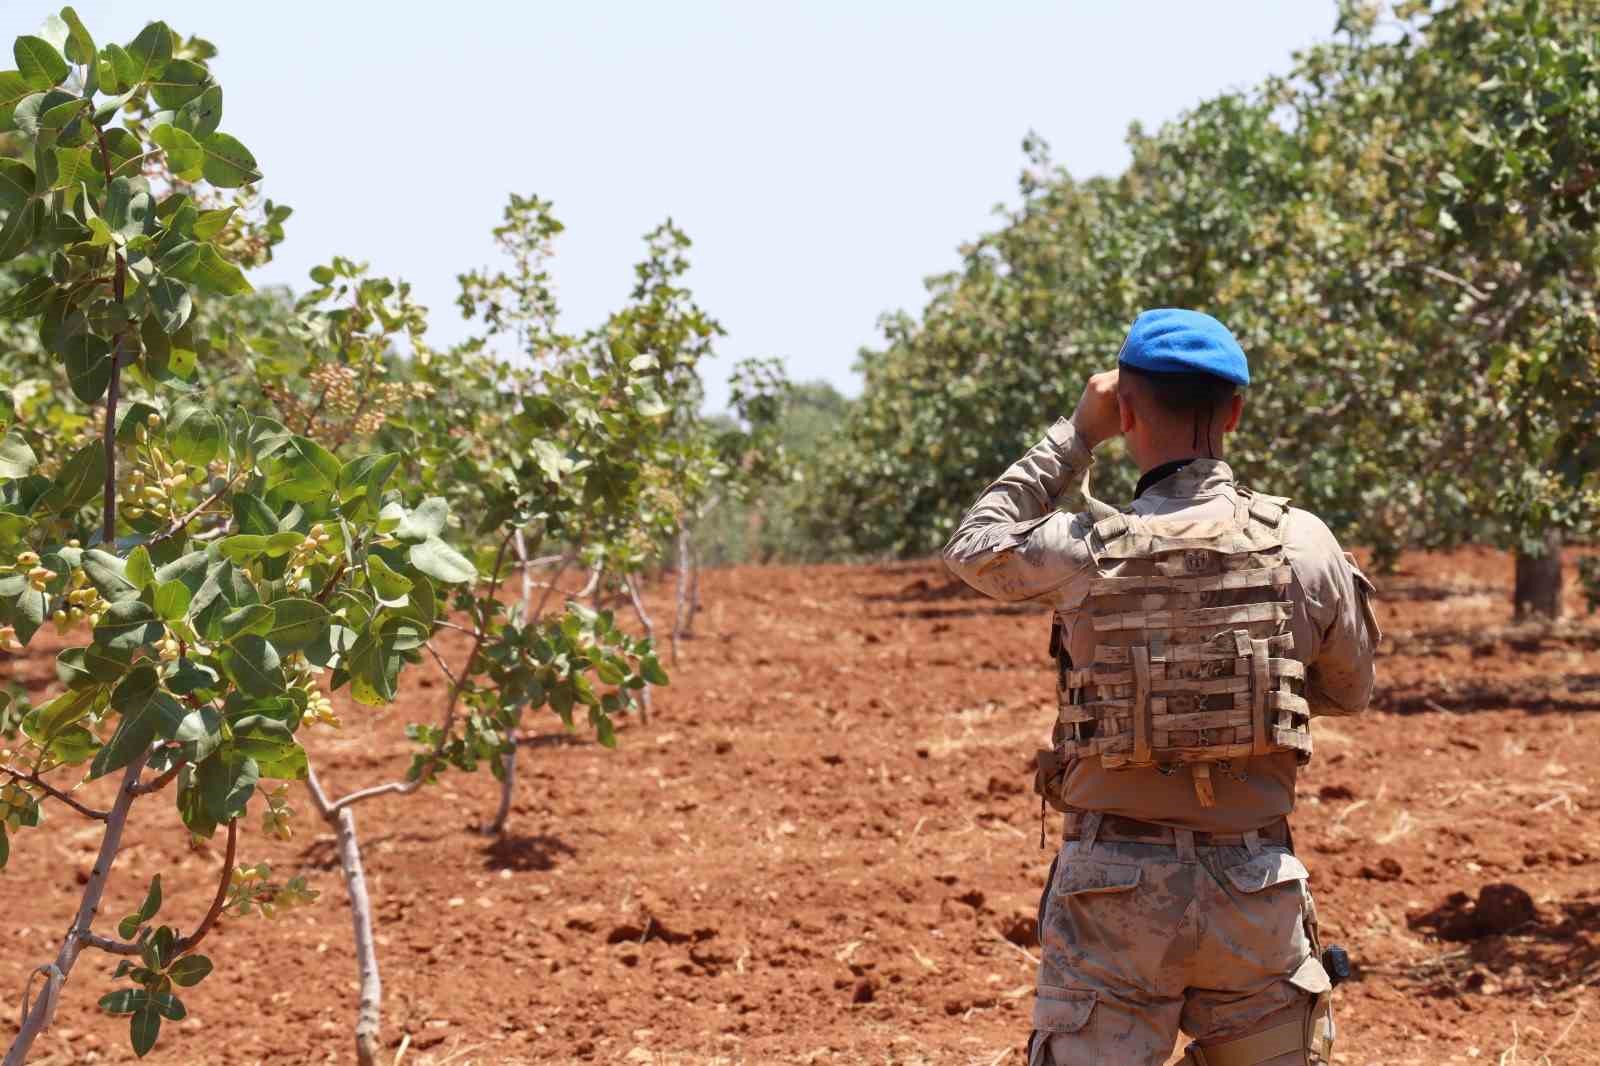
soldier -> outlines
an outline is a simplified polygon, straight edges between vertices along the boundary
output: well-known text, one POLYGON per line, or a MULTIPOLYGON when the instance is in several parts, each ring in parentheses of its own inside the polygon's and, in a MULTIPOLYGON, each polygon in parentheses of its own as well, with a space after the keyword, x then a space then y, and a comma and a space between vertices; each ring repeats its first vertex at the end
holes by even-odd
POLYGON ((1221 322, 1192 310, 1160 309, 1138 315, 1119 355, 1118 368, 1092 376, 1071 420, 1058 420, 1042 440, 983 493, 944 549, 946 564, 972 587, 999 600, 1044 602, 1054 608, 1051 654, 1057 661, 1059 711, 1051 750, 1039 753, 1036 790, 1065 816, 1065 832, 1040 907, 1041 961, 1028 1066, 1165 1064, 1180 1030, 1193 1038, 1184 1061, 1189 1066, 1283 1066, 1330 1063, 1334 1026, 1306 868, 1294 854, 1288 825, 1298 768, 1311 757, 1310 716, 1360 713, 1370 700, 1379 632, 1368 600, 1373 588, 1318 517, 1237 485, 1222 457, 1224 437, 1239 424, 1249 375, 1244 351, 1221 322), (1092 449, 1119 435, 1142 473, 1132 505, 1120 512, 1087 495, 1092 449), (1056 512, 1057 501, 1082 483, 1087 512, 1056 512))

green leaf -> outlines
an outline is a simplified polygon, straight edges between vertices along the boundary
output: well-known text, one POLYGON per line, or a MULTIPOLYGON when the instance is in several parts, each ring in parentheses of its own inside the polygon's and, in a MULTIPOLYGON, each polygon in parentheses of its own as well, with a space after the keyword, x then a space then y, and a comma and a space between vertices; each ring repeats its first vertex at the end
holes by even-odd
POLYGON ((163 73, 172 57, 172 31, 162 22, 149 22, 127 48, 127 53, 137 65, 136 73, 129 81, 134 84, 156 80, 163 73))
POLYGON ((99 173, 98 167, 91 150, 87 147, 57 147, 53 150, 55 158, 56 176, 50 187, 54 190, 71 188, 81 183, 94 181, 99 173))
POLYGON ((267 504, 254 494, 240 492, 234 495, 231 502, 235 523, 239 533, 264 537, 279 531, 277 516, 267 504))
POLYGON ((338 492, 341 502, 348 505, 357 498, 364 497, 375 509, 381 497, 384 486, 397 468, 401 457, 396 452, 380 455, 362 456, 345 463, 341 468, 338 478, 338 492))
POLYGON ((113 366, 109 345, 102 338, 86 335, 66 353, 65 364, 69 385, 74 395, 84 404, 96 404, 105 393, 109 383, 113 366))
POLYGON ((146 923, 158 915, 162 904, 162 891, 160 873, 153 875, 146 897, 136 913, 139 925, 146 923))
POLYGON ((97 440, 84 445, 64 464, 51 487, 40 499, 35 509, 55 513, 75 510, 99 495, 106 477, 106 462, 103 444, 97 440))
POLYGON ((175 124, 199 140, 205 139, 216 131, 221 121, 223 96, 220 86, 212 85, 204 90, 199 96, 178 108, 175 118, 175 124))
POLYGON ((96 62, 97 51, 92 37, 73 8, 67 5, 61 9, 60 16, 69 28, 69 37, 65 46, 65 56, 71 63, 82 65, 92 65, 96 62))
POLYGON ((279 654, 272 644, 260 636, 252 634, 243 636, 221 649, 220 657, 223 668, 246 695, 261 697, 277 695, 284 691, 286 682, 279 654))
POLYGON ((287 499, 302 503, 330 497, 336 493, 341 464, 326 448, 308 438, 295 436, 291 438, 277 454, 269 485, 287 499))
POLYGON ((48 42, 36 36, 27 35, 16 38, 14 45, 14 54, 19 72, 24 80, 36 90, 46 90, 63 82, 70 72, 70 66, 57 50, 48 42))
POLYGON ((205 151, 194 138, 194 134, 187 133, 176 126, 156 126, 150 133, 150 138, 158 144, 166 154, 166 163, 182 181, 198 181, 205 171, 205 151))
POLYGON ((169 336, 179 331, 189 320, 193 307, 192 297, 187 287, 180 282, 166 276, 158 275, 146 286, 155 312, 153 316, 164 334, 169 336))
POLYGON ((61 732, 83 720, 103 704, 104 692, 99 686, 67 691, 30 711, 24 718, 21 724, 24 732, 37 743, 44 745, 61 732))
POLYGON ((168 974, 176 985, 183 987, 191 987, 197 984, 212 972, 213 966, 209 958, 203 955, 189 955, 177 960, 168 970, 168 974))
POLYGON ((433 537, 411 546, 408 553, 409 562, 419 571, 445 584, 459 584, 476 580, 478 573, 472 563, 438 537, 433 537))
POLYGON ((221 188, 236 188, 262 180, 262 175, 258 169, 256 160, 246 147, 236 139, 226 133, 214 132, 201 138, 200 143, 205 156, 203 170, 206 180, 221 188))
POLYGON ((155 582, 155 573, 147 548, 143 545, 138 545, 132 550, 127 558, 124 570, 124 577, 134 588, 141 591, 155 582))
POLYGON ((173 1021, 182 1021, 187 1015, 186 1008, 175 995, 158 993, 152 997, 152 1003, 165 1019, 173 1021))
POLYGON ((226 749, 216 752, 196 766, 196 782, 201 794, 202 806, 208 816, 216 823, 224 823, 245 813, 247 804, 259 779, 259 770, 254 760, 236 750, 226 749))
POLYGON ((46 752, 58 763, 69 766, 77 765, 89 760, 100 747, 100 743, 93 733, 83 726, 75 725, 61 730, 45 747, 46 752))
MULTIPOLYGON (((126 767, 135 757, 147 750, 158 735, 172 740, 184 716, 182 708, 165 693, 156 691, 142 705, 122 710, 121 718, 113 735, 99 751, 92 763, 88 777, 92 780, 126 767)), ((113 705, 117 704, 122 685, 112 697, 113 705)))
POLYGON ((44 307, 48 299, 56 291, 53 279, 47 275, 40 275, 0 297, 0 318, 13 319, 23 319, 35 317, 44 307))
POLYGON ((205 67, 192 61, 176 58, 168 64, 159 78, 151 83, 152 95, 160 109, 176 109, 201 95, 211 78, 205 67))
POLYGON ((99 548, 92 548, 84 551, 81 564, 86 576, 102 597, 109 603, 116 603, 137 598, 142 585, 137 585, 126 575, 127 561, 99 548))
POLYGON ((211 705, 203 705, 187 713, 178 726, 174 739, 184 746, 183 755, 189 762, 198 764, 219 748, 223 741, 221 715, 211 705))
POLYGON ((669 684, 669 677, 654 656, 644 658, 641 663, 641 672, 646 681, 653 685, 660 686, 665 686, 669 684))
POLYGON ((127 651, 152 645, 164 635, 165 629, 152 608, 138 600, 128 600, 110 605, 104 614, 102 622, 94 628, 94 642, 117 651, 127 651))
POLYGON ((386 648, 371 632, 361 635, 347 655, 346 666, 351 678, 351 694, 357 701, 369 706, 383 706, 394 699, 399 668, 398 655, 386 648))
POLYGON ((332 623, 327 608, 312 600, 301 598, 284 598, 272 603, 273 619, 271 627, 264 635, 282 654, 298 651, 318 641, 332 623))
POLYGON ((222 425, 215 414, 203 407, 186 401, 177 414, 168 436, 173 453, 178 459, 195 466, 206 466, 220 453, 223 443, 222 425))
POLYGON ((177 622, 185 617, 193 595, 183 583, 174 580, 160 583, 157 588, 154 599, 156 612, 165 622, 177 622))
POLYGON ((147 224, 151 221, 154 205, 147 183, 142 177, 119 176, 113 179, 107 190, 104 218, 112 231, 126 238, 130 238, 146 232, 147 224))
POLYGON ((28 476, 37 464, 37 458, 20 431, 12 427, 0 440, 0 479, 18 479, 28 476))
POLYGON ((396 537, 403 541, 416 543, 439 537, 446 527, 449 515, 448 503, 442 498, 434 497, 425 500, 416 508, 405 515, 394 532, 396 537))
POLYGON ((231 296, 250 292, 254 289, 238 267, 224 259, 213 244, 196 242, 177 262, 166 265, 165 272, 170 276, 192 283, 205 292, 222 296, 231 296))
POLYGON ((246 565, 266 552, 268 545, 268 536, 256 534, 238 534, 221 539, 217 544, 218 551, 228 560, 236 565, 246 565))
POLYGON ((408 578, 392 569, 377 554, 369 554, 367 561, 367 569, 370 586, 381 605, 390 607, 404 605, 414 583, 408 578))
POLYGON ((162 1019, 161 1010, 152 1002, 148 1002, 130 1016, 130 1043, 137 1057, 142 1058, 154 1047, 159 1035, 162 1019))
POLYGON ((122 988, 106 994, 99 999, 98 1004, 102 1010, 114 1015, 130 1014, 144 1007, 148 1002, 148 994, 145 990, 136 988, 122 988))
POLYGON ((37 91, 18 71, 0 71, 0 131, 14 127, 14 110, 19 102, 37 91))
POLYGON ((256 761, 261 777, 282 780, 301 780, 307 775, 307 760, 305 752, 295 741, 292 731, 284 721, 261 715, 253 715, 240 719, 233 727, 234 748, 256 761))
POLYGON ((43 205, 38 199, 29 199, 21 208, 10 212, 3 227, 0 227, 0 262, 6 262, 19 256, 37 238, 43 219, 43 205))
POLYGON ((222 639, 227 640, 250 634, 264 636, 272 624, 274 613, 273 607, 260 603, 245 605, 223 615, 220 621, 222 639))
POLYGON ((203 241, 209 241, 223 231, 237 210, 236 206, 231 205, 225 208, 203 211, 199 213, 193 228, 195 239, 203 241))

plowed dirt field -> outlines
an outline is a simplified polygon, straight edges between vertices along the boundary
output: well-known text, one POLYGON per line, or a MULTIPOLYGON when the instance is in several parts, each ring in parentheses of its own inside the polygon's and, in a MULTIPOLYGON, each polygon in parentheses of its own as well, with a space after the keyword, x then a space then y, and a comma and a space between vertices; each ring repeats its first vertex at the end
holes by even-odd
MULTIPOLYGON (((742 568, 706 573, 703 611, 647 727, 629 723, 615 752, 563 734, 549 717, 526 742, 509 835, 493 842, 472 830, 493 812, 496 783, 485 773, 359 807, 384 969, 384 1041, 406 1066, 575 1062, 658 1064, 854 1063, 1022 1065, 1035 965, 1033 914, 1048 863, 1027 765, 1053 713, 1045 616, 974 597, 932 562, 874 567, 742 568)), ((1600 1063, 1600 623, 1584 617, 1552 630, 1510 628, 1508 559, 1475 550, 1409 558, 1382 586, 1380 696, 1364 717, 1317 721, 1316 760, 1302 773, 1295 827, 1328 938, 1347 946, 1360 970, 1337 994, 1340 1063, 1600 1063)), ((225 918, 206 944, 219 971, 186 996, 190 1018, 169 1026, 148 1062, 226 1064, 352 1063, 356 976, 348 913, 332 839, 296 790, 297 836, 286 844, 263 838, 253 818, 241 840, 240 861, 270 861, 277 876, 307 875, 322 900, 276 920, 225 918)), ((0 891, 0 1037, 10 1039, 27 970, 53 957, 91 864, 99 828, 56 810, 58 833, 18 833, 0 891)), ((191 849, 163 797, 140 803, 107 892, 104 927, 137 906, 150 873, 167 868, 165 918, 188 927, 214 890, 222 840, 191 849)), ((325 781, 336 794, 400 776, 409 760, 402 724, 437 717, 444 685, 418 666, 405 702, 378 715, 336 699, 346 727, 303 734, 325 781)), ((37 1063, 131 1062, 124 1023, 96 1011, 115 961, 88 951, 67 986, 54 1028, 35 1046, 37 1063)), ((0 672, 42 697, 54 677, 43 638, 29 660, 0 658, 0 672)), ((648 596, 658 622, 670 613, 665 582, 648 596)), ((440 645, 458 663, 466 641, 452 633, 440 645)), ((110 784, 87 787, 90 802, 110 802, 110 784)))

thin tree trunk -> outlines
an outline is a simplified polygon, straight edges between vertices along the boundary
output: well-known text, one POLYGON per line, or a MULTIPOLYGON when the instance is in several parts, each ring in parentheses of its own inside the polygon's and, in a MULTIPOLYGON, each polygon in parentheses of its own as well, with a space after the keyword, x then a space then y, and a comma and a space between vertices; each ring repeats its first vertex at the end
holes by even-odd
POLYGON ((504 832, 508 821, 515 784, 517 761, 519 753, 520 726, 522 712, 519 707, 516 723, 508 733, 512 749, 503 756, 503 774, 501 782, 501 795, 498 809, 492 824, 486 832, 490 835, 498 836, 504 832))
POLYGON ((358 1066, 378 1066, 382 989, 373 929, 371 903, 363 867, 354 813, 348 805, 333 812, 313 768, 308 767, 307 785, 315 805, 321 815, 334 828, 351 911, 360 981, 357 1019, 354 1031, 358 1066))
MULTIPOLYGON (((636 613, 648 639, 654 644, 655 640, 655 632, 652 620, 646 611, 637 584, 635 575, 624 575, 623 583, 635 609, 636 613)), ((641 691, 641 723, 648 726, 653 708, 651 686, 647 683, 641 691)))
POLYGON ((514 550, 520 565, 523 597, 522 612, 523 625, 528 624, 532 608, 533 586, 524 532, 519 528, 514 537, 514 550))
POLYGON ((691 540, 691 565, 688 615, 684 630, 686 634, 692 635, 696 615, 701 607, 700 582, 703 561, 700 546, 691 540))
POLYGON ((689 541, 687 528, 680 525, 677 538, 677 558, 675 608, 674 619, 670 637, 672 661, 675 666, 678 661, 679 640, 684 633, 686 606, 688 591, 689 541))
POLYGON ((1516 618, 1520 620, 1536 617, 1556 619, 1562 614, 1562 540, 1559 530, 1550 530, 1545 535, 1543 553, 1536 556, 1518 551, 1515 562, 1514 601, 1516 618))
POLYGON ((44 988, 22 1020, 22 1024, 4 1059, 4 1066, 22 1066, 35 1040, 51 1023, 60 992, 92 930, 110 871, 116 857, 140 775, 149 758, 148 751, 133 760, 126 769, 114 803, 109 812, 100 848, 89 878, 84 887, 77 913, 63 940, 54 963, 37 969, 45 974, 44 988))

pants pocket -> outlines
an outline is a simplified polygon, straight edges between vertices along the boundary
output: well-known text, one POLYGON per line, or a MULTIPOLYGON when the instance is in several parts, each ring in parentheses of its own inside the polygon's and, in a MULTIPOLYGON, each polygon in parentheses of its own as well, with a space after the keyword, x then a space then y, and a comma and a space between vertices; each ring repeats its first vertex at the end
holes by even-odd
POLYGON ((1033 1013, 1033 1032, 1030 1038, 1028 1066, 1053 1066, 1049 1045, 1053 1035, 1079 1033, 1088 1023, 1097 1001, 1095 991, 1040 985, 1037 990, 1033 1013))

